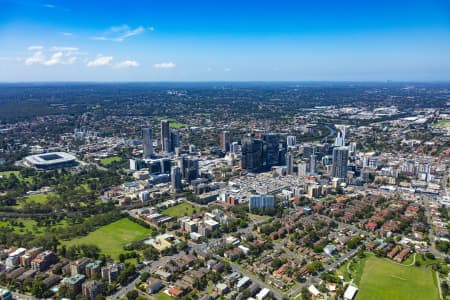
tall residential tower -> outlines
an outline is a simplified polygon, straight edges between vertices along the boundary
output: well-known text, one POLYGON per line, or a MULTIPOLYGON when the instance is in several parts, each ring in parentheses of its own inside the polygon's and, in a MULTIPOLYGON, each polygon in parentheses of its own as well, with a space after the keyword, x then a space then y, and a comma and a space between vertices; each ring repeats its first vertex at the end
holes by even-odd
POLYGON ((151 128, 143 128, 142 132, 143 134, 143 158, 150 158, 153 154, 153 132, 151 128))

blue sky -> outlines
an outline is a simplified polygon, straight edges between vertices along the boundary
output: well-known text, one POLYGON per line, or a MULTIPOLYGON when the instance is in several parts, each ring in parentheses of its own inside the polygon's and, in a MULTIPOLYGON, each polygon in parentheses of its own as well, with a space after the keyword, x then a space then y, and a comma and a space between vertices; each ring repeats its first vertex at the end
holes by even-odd
POLYGON ((226 81, 318 81, 322 80, 343 81, 369 81, 376 80, 419 81, 450 80, 450 2, 446 0, 408 1, 360 1, 347 0, 337 1, 242 1, 226 0, 193 1, 187 0, 143 1, 66 1, 0 0, 0 81, 226 81))

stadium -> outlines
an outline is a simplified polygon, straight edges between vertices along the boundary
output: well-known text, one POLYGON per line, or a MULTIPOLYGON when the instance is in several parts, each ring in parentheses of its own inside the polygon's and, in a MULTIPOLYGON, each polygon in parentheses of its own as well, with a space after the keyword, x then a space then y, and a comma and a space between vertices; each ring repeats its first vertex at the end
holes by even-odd
POLYGON ((35 169, 47 170, 68 167, 76 166, 77 164, 76 157, 68 153, 62 152, 53 152, 49 153, 39 154, 25 157, 24 161, 26 166, 37 168, 35 169))

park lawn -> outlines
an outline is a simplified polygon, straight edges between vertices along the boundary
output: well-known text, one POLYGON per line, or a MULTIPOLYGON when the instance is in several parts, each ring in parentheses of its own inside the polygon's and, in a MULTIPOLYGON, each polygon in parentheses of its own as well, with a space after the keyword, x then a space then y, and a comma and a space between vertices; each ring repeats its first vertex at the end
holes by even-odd
POLYGON ((78 186, 81 188, 82 188, 87 192, 91 192, 91 189, 89 185, 90 184, 84 183, 78 186))
POLYGON ((47 203, 48 196, 50 195, 54 195, 54 193, 50 193, 44 193, 31 195, 24 198, 18 201, 19 206, 23 206, 24 203, 28 203, 33 202, 39 204, 43 204, 47 203))
POLYGON ((436 122, 432 125, 435 127, 443 128, 444 127, 449 127, 450 125, 450 120, 440 120, 436 122))
POLYGON ((361 279, 367 259, 369 258, 371 254, 367 252, 365 257, 361 259, 357 258, 358 259, 352 259, 341 265, 338 270, 339 275, 345 276, 344 277, 344 281, 348 282, 349 281, 353 279, 353 282, 357 285, 358 285, 361 279), (350 270, 350 272, 347 271, 350 270))
POLYGON ((187 124, 177 122, 176 119, 172 118, 158 117, 157 118, 158 121, 165 120, 169 121, 169 124, 170 128, 178 129, 182 128, 186 128, 190 126, 187 124))
POLYGON ((158 294, 153 298, 156 300, 170 300, 174 299, 170 296, 162 292, 158 294))
POLYGON ((19 171, 2 171, 4 172, 0 172, 0 178, 2 177, 6 178, 13 174, 16 176, 19 181, 22 181, 31 182, 32 178, 33 177, 22 177, 22 176, 19 171))
MULTIPOLYGON (((13 229, 15 233, 21 234, 25 234, 27 232, 31 232, 35 235, 39 235, 47 233, 48 231, 47 227, 43 226, 37 226, 37 222, 35 220, 27 219, 18 219, 17 221, 21 223, 23 225, 16 225, 12 226, 12 230, 13 229)), ((51 225, 51 228, 59 228, 66 227, 69 225, 67 221, 66 220, 62 220, 55 224, 56 225, 51 225)), ((0 221, 0 227, 9 227, 10 223, 7 221, 0 221)))
POLYGON ((252 219, 258 220, 259 222, 263 222, 271 218, 270 216, 259 215, 250 213, 247 213, 247 216, 252 219))
POLYGON ((162 214, 176 218, 179 218, 185 216, 192 216, 194 212, 195 211, 193 210, 198 211, 198 207, 189 203, 185 202, 182 203, 174 206, 173 206, 162 211, 162 214))
POLYGON ((121 162, 122 160, 122 158, 117 156, 112 156, 114 157, 110 157, 104 158, 100 160, 100 164, 104 166, 108 166, 115 162, 121 162))
MULTIPOLYGON (((37 224, 37 222, 33 220, 29 219, 21 219, 16 221, 23 223, 23 226, 17 226, 19 225, 12 226, 14 232, 19 233, 24 233, 28 231, 34 233, 37 231, 33 229, 37 224)), ((6 227, 10 226, 10 223, 7 221, 0 221, 0 227, 6 227)))
MULTIPOLYGON (((407 266, 411 265, 414 261, 414 257, 415 255, 414 253, 410 255, 409 254, 408 258, 403 261, 402 264, 407 266)), ((418 255, 417 256, 418 258, 418 255)))
POLYGON ((182 123, 176 122, 172 122, 170 123, 169 124, 170 128, 178 129, 185 128, 189 127, 189 125, 182 123))
POLYGON ((4 172, 0 172, 0 177, 8 177, 13 174, 20 179, 21 177, 20 172, 18 171, 2 171, 4 172))
POLYGON ((426 269, 422 267, 409 266, 404 266, 385 259, 370 256, 365 263, 364 270, 359 286, 359 291, 355 300, 365 300, 369 299, 374 300, 413 300, 415 299, 420 300, 424 299, 435 300, 439 299, 438 289, 433 278, 434 275, 431 268, 426 269))
POLYGON ((21 208, 23 207, 25 203, 29 203, 33 202, 37 204, 43 204, 47 203, 48 197, 49 195, 53 195, 55 194, 51 192, 49 193, 36 194, 28 196, 25 197, 25 198, 17 200, 16 208, 21 208))
POLYGON ((63 242, 63 244, 67 246, 85 244, 93 244, 99 247, 102 253, 109 255, 114 259, 118 259, 120 253, 126 252, 123 248, 127 243, 143 239, 150 236, 150 232, 151 230, 131 221, 127 218, 123 218, 108 225, 103 226, 83 237, 63 242))

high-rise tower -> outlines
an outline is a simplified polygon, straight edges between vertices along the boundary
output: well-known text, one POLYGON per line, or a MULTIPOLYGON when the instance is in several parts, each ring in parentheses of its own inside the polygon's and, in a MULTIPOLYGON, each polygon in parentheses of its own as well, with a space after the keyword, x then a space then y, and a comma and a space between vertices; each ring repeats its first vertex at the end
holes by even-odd
POLYGON ((161 141, 162 151, 165 152, 170 152, 171 144, 170 128, 169 121, 167 120, 161 120, 161 141))
POLYGON ((349 151, 348 147, 337 147, 333 149, 333 156, 332 175, 333 177, 342 178, 346 178, 347 176, 347 168, 349 151))
POLYGON ((151 128, 143 128, 142 132, 143 134, 143 158, 150 158, 153 154, 153 132, 151 128))

